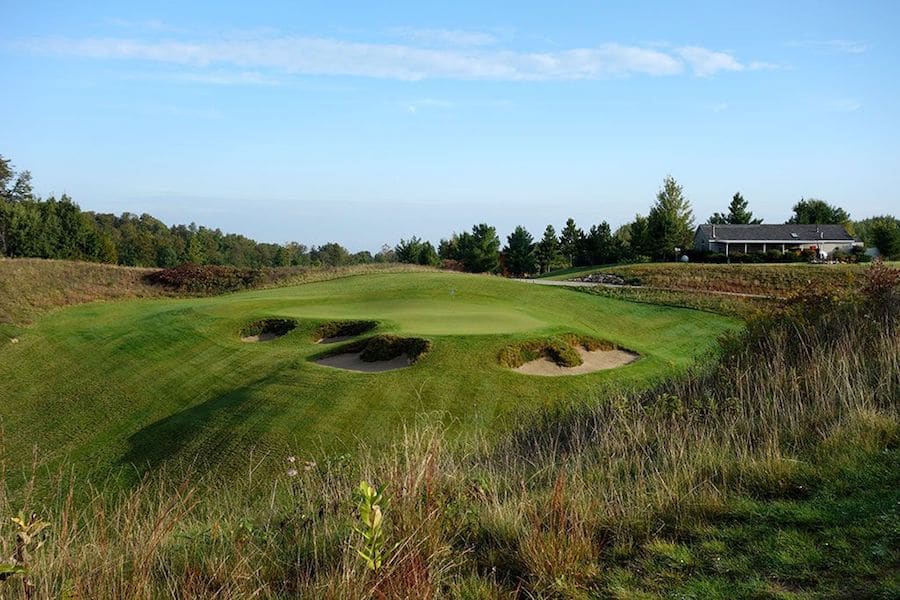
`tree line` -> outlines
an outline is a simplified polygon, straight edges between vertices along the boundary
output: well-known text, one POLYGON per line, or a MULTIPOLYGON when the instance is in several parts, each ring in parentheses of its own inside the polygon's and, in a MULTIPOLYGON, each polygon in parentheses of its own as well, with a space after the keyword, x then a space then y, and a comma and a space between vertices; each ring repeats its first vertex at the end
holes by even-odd
POLYGON ((84 211, 67 195, 42 199, 34 193, 31 174, 27 171, 16 172, 8 160, 0 156, 0 252, 4 256, 80 260, 134 266, 167 268, 186 263, 202 265, 226 265, 251 268, 289 266, 339 266, 362 263, 394 261, 393 250, 387 247, 373 256, 369 251, 352 253, 337 242, 310 247, 294 242, 284 244, 260 243, 244 236, 194 224, 169 226, 148 214, 137 215, 129 213, 118 215, 84 211))
MULTIPOLYGON (((523 226, 516 227, 503 245, 495 228, 483 222, 439 242, 438 246, 415 236, 392 247, 385 245, 375 255, 368 251, 352 253, 336 241, 312 248, 296 242, 281 244, 257 242, 244 236, 192 224, 169 226, 148 214, 109 214, 84 211, 67 195, 42 199, 34 194, 29 171, 15 172, 9 160, 0 156, 0 253, 5 256, 82 260, 133 266, 170 268, 184 263, 257 268, 287 266, 337 266, 377 262, 399 262, 436 266, 472 272, 497 272, 515 276, 547 272, 555 269, 630 261, 671 260, 692 247, 695 227, 692 206, 674 177, 666 177, 646 217, 640 214, 614 231, 606 220, 582 230, 570 217, 558 233, 551 223, 538 240, 523 226)), ((887 258, 900 258, 900 221, 889 214, 853 222, 845 210, 818 199, 800 199, 787 223, 810 224, 842 224, 887 258)), ((752 214, 747 201, 738 191, 731 200, 726 212, 713 214, 706 222, 718 224, 757 224, 763 222, 752 214)))

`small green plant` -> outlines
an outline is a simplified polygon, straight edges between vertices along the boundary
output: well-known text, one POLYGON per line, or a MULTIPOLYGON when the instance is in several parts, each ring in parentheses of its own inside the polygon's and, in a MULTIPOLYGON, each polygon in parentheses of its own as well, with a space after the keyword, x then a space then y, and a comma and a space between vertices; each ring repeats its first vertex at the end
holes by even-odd
POLYGON ((356 551, 364 561, 367 568, 373 572, 379 571, 392 550, 386 547, 384 529, 384 515, 383 508, 386 508, 386 500, 384 496, 384 484, 377 489, 365 481, 361 481, 357 491, 360 498, 359 509, 359 517, 361 526, 355 529, 362 537, 362 545, 356 551))
POLYGON ((38 520, 36 513, 27 518, 24 513, 20 512, 17 517, 11 519, 17 528, 16 535, 16 541, 12 563, 0 563, 0 583, 16 575, 22 575, 23 596, 26 600, 30 600, 33 596, 33 586, 28 576, 29 570, 28 565, 30 558, 30 552, 38 549, 43 545, 43 541, 38 539, 39 534, 51 524, 38 520))

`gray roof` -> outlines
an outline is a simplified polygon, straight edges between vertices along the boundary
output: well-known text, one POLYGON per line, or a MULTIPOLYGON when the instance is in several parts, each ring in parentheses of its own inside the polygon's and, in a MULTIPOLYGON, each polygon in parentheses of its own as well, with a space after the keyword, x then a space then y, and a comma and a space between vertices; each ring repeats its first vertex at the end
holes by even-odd
POLYGON ((701 229, 710 240, 735 242, 768 241, 788 242, 795 241, 855 241, 843 225, 829 224, 809 225, 791 224, 721 225, 701 224, 698 229, 698 233, 701 229))

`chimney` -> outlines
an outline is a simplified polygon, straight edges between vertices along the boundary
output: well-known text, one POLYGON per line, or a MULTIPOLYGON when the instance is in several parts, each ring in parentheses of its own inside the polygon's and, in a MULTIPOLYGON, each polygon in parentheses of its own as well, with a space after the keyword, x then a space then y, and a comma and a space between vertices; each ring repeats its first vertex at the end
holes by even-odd
POLYGON ((712 224, 712 238, 714 239, 716 236, 716 225, 714 224, 712 224))

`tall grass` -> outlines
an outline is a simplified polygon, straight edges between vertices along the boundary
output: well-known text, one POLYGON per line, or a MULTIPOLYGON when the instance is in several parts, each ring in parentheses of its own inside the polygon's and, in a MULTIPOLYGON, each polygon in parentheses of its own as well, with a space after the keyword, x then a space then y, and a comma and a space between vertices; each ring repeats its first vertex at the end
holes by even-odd
MULTIPOLYGON (((447 442, 440 427, 426 422, 412 424, 390 450, 350 457, 284 459, 275 486, 262 488, 253 469, 228 485, 202 479, 201 474, 160 471, 126 492, 92 486, 65 473, 34 473, 34 479, 50 479, 56 492, 40 497, 29 488, 15 494, 0 487, 0 515, 31 511, 50 523, 43 546, 33 551, 28 566, 37 597, 102 598, 365 598, 638 597, 641 589, 665 593, 673 578, 714 571, 716 560, 733 561, 702 586, 758 578, 763 597, 806 586, 814 592, 852 596, 869 585, 889 595, 897 554, 889 548, 847 577, 826 561, 832 550, 804 543, 803 533, 770 532, 786 556, 753 550, 769 538, 750 539, 740 548, 723 547, 714 532, 733 527, 736 508, 771 501, 778 510, 805 510, 803 502, 864 493, 867 485, 852 483, 862 472, 897 479, 896 470, 880 471, 870 466, 895 460, 900 440, 900 305, 895 281, 862 299, 846 300, 817 296, 750 324, 747 330, 724 341, 718 354, 689 374, 650 390, 543 413, 515 425, 502 439, 447 442), (383 512, 385 544, 393 549, 382 568, 371 570, 359 557, 355 492, 361 479, 384 487, 388 501, 383 512), (741 557, 755 552, 795 564, 785 575, 741 557), (689 545, 705 535, 710 539, 700 554, 689 545)), ((851 548, 838 556, 852 556, 854 535, 879 535, 846 529, 831 538, 851 548)), ((0 522, 0 557, 11 556, 12 528, 0 522)), ((14 577, 0 586, 4 598, 20 598, 21 590, 14 577)), ((896 508, 883 514, 882 528, 898 530, 896 508)), ((728 583, 722 597, 742 594, 728 583)))

